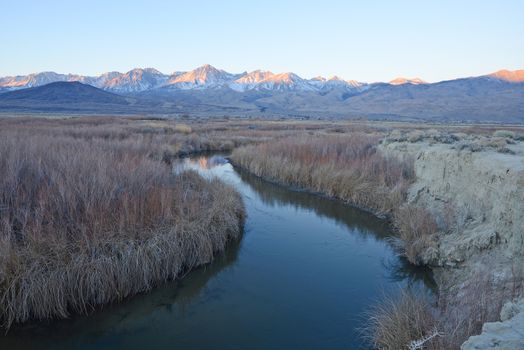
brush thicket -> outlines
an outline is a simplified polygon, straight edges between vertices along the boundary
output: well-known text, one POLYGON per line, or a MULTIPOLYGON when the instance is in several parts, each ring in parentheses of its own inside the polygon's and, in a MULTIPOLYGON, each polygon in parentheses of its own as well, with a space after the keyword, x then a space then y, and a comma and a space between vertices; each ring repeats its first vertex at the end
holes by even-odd
POLYGON ((14 323, 35 319, 66 317, 72 313, 87 313, 98 305, 114 301, 147 290, 160 283, 176 277, 182 272, 210 261, 214 253, 224 248, 227 241, 240 235, 243 216, 243 205, 240 197, 232 188, 217 180, 205 180, 192 171, 173 176, 169 166, 151 157, 154 152, 148 152, 148 145, 137 141, 70 135, 65 131, 36 133, 28 129, 4 129, 0 131, 0 321, 7 329, 14 323))
POLYGON ((393 157, 387 157, 378 152, 376 146, 382 136, 354 132, 347 135, 335 136, 308 136, 286 138, 267 143, 242 147, 234 150, 232 158, 236 164, 259 176, 278 182, 315 191, 344 200, 358 206, 368 208, 379 214, 389 213, 400 205, 404 200, 406 190, 414 175, 412 159, 401 159, 393 157))

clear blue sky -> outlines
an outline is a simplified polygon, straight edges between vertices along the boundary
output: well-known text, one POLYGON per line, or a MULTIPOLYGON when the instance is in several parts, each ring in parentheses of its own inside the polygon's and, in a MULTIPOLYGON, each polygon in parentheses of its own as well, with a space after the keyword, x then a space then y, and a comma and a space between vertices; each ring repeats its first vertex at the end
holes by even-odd
POLYGON ((274 72, 293 71, 304 77, 339 75, 344 78, 365 81, 388 81, 398 76, 419 77, 431 81, 483 74, 503 68, 524 69, 524 0, 496 0, 397 0, 339 1, 335 0, 299 1, 271 0, 256 1, 200 0, 187 1, 45 0, 0 0, 1 17, 0 42, 0 76, 21 74, 49 70, 65 73, 96 74, 112 70, 127 71, 135 67, 154 67, 165 73, 181 70, 189 70, 205 63, 233 72, 267 69, 274 72))

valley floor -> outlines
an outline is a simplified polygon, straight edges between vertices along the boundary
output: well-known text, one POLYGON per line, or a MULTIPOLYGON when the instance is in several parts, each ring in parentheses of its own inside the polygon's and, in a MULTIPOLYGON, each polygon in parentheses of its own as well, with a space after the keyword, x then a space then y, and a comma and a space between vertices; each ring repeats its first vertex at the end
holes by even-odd
MULTIPOLYGON (((265 179, 325 194, 389 218, 399 235, 391 244, 412 263, 432 267, 439 285, 438 301, 411 307, 409 298, 404 310, 392 303, 371 318, 371 340, 377 348, 392 349, 406 347, 408 342, 425 338, 437 332, 424 346, 434 349, 456 349, 471 335, 479 334, 484 322, 497 321, 503 303, 522 296, 524 261, 524 128, 517 126, 475 125, 447 125, 330 121, 265 120, 202 118, 154 119, 131 117, 36 118, 28 117, 0 118, 2 179, 0 185, 1 247, 2 251, 0 292, 4 301, 0 316, 5 326, 35 318, 66 316, 70 311, 85 312, 89 307, 147 289, 166 279, 176 277, 180 271, 209 261, 215 251, 223 249, 227 241, 239 236, 243 209, 238 197, 232 190, 218 182, 210 183, 193 174, 173 179, 164 166, 176 156, 202 151, 232 151, 232 162, 265 179), (59 283, 77 283, 71 279, 64 279, 59 266, 84 268, 83 260, 96 271, 105 270, 105 258, 113 257, 120 247, 126 247, 127 252, 149 258, 148 278, 142 271, 127 271, 117 289, 96 300, 89 291, 70 300, 56 293, 59 283), (178 240, 179 251, 167 247, 160 256, 170 269, 157 269, 157 259, 147 248, 144 231, 153 243, 172 235, 189 238, 184 232, 198 232, 196 241, 178 240), (47 281, 46 300, 37 298, 40 289, 35 289, 35 273, 47 281), (429 310, 423 324, 413 324, 409 312, 429 310), (384 327, 397 334, 393 340, 385 336, 384 327), (101 221, 91 219, 109 212, 114 214, 101 221), (111 194, 107 199, 100 191, 101 187, 111 194), (229 198, 226 206, 219 205, 224 198, 229 198), (171 271, 168 275, 156 274, 160 271, 171 271), (85 185, 75 190, 75 184, 85 185)), ((85 276, 82 283, 104 285, 102 272, 85 276)))

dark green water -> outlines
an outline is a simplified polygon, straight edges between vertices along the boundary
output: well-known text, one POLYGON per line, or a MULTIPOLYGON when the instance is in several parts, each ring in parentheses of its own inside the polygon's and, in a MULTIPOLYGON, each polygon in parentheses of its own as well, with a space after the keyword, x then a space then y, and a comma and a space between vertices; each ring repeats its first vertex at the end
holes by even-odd
POLYGON ((197 169, 207 176, 216 175, 235 186, 243 194, 248 216, 242 241, 234 243, 211 264, 192 272, 180 281, 169 283, 145 295, 136 296, 120 304, 108 306, 88 316, 74 317, 68 320, 32 324, 14 328, 5 336, 0 336, 0 349, 240 349, 366 349, 358 328, 362 326, 363 312, 384 293, 395 292, 401 285, 410 284, 429 291, 433 282, 427 271, 414 268, 395 255, 385 239, 390 233, 386 224, 369 214, 328 199, 270 184, 250 175, 236 170, 216 157, 197 157, 185 161, 184 166, 197 169))

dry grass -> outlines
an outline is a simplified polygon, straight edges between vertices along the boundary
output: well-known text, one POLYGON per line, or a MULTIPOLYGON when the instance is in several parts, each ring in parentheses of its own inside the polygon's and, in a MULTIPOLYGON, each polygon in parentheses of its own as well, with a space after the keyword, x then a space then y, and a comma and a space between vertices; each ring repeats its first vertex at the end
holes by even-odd
POLYGON ((137 139, 118 136, 125 131, 92 125, 79 128, 65 122, 37 121, 33 127, 28 123, 2 121, 4 125, 0 130, 0 322, 7 329, 14 323, 35 319, 66 317, 71 313, 87 313, 98 305, 121 299, 147 290, 196 266, 211 261, 214 252, 224 249, 227 241, 239 236, 243 217, 243 203, 236 191, 217 180, 205 180, 192 171, 175 176, 167 165, 155 160, 156 144, 146 137, 137 139))
POLYGON ((176 124, 174 128, 175 131, 181 133, 186 134, 190 134, 192 133, 192 129, 189 125, 185 124, 176 124))
POLYGON ((430 247, 434 246, 435 235, 438 230, 436 221, 434 217, 429 211, 424 208, 415 206, 408 204, 404 204, 394 212, 394 224, 398 229, 400 241, 396 246, 400 248, 401 254, 405 256, 409 261, 415 264, 420 264, 420 257, 422 253, 430 247))
POLYGON ((210 151, 229 151, 235 146, 248 141, 241 139, 236 139, 231 135, 222 135, 218 133, 201 130, 195 133, 189 125, 177 123, 172 120, 148 120, 120 118, 87 117, 85 118, 53 119, 27 118, 8 118, 0 119, 0 129, 8 129, 13 133, 37 134, 52 137, 67 137, 92 141, 116 141, 126 147, 131 148, 145 156, 168 161, 174 157, 195 152, 210 151))
POLYGON ((379 153, 376 148, 381 136, 355 132, 347 135, 311 136, 285 138, 277 141, 235 149, 232 155, 234 163, 259 176, 278 182, 293 186, 304 188, 346 201, 360 207, 368 208, 379 214, 388 214, 405 200, 405 192, 414 175, 412 159, 389 158, 379 153))
POLYGON ((500 317, 500 311, 504 303, 519 296, 521 287, 522 271, 514 271, 513 279, 503 288, 495 281, 496 277, 488 272, 482 270, 472 272, 467 281, 458 291, 454 290, 449 293, 441 292, 435 303, 431 303, 426 297, 414 293, 408 289, 404 289, 397 295, 387 295, 367 312, 364 333, 372 346, 377 349, 408 349, 411 341, 421 339, 438 331, 439 335, 427 341, 421 349, 434 350, 457 350, 471 336, 481 334, 483 323, 498 321, 500 317))
MULTIPOLYGON (((366 336, 373 348, 387 350, 399 350, 408 349, 410 342, 421 339, 432 334, 436 327, 437 321, 429 303, 425 298, 418 296, 411 291, 406 289, 401 291, 400 294, 394 297, 385 297, 378 303, 371 308, 367 315, 367 323, 364 331, 366 336)), ((434 343, 437 339, 429 341, 434 343)))
MULTIPOLYGON (((506 127, 504 132, 497 132, 499 126, 449 126, 383 122, 379 123, 332 121, 250 120, 221 118, 176 120, 98 117, 45 119, 45 118, 0 118, 0 299, 0 319, 4 326, 34 318, 64 317, 73 312, 88 312, 98 305, 146 290, 212 258, 213 252, 222 249, 228 239, 238 236, 242 210, 241 202, 233 190, 219 182, 210 182, 190 173, 173 176, 159 160, 169 161, 178 155, 202 151, 234 151, 234 161, 259 176, 333 196, 381 214, 391 214, 405 243, 403 252, 412 262, 418 262, 417 255, 433 243, 434 221, 422 209, 403 206, 407 189, 414 176, 412 159, 388 158, 377 152, 376 144, 389 132, 386 142, 400 141, 461 144, 461 140, 476 147, 490 147, 505 150, 505 145, 524 135, 522 127, 506 127), (497 144, 479 145, 483 139, 496 140, 497 144)), ((449 335, 435 340, 434 349, 455 349, 468 335, 478 332, 482 320, 493 319, 492 310, 484 308, 493 295, 477 287, 475 297, 478 307, 458 308, 439 300, 438 311, 431 310, 429 303, 412 295, 403 295, 396 306, 392 301, 375 310, 389 314, 391 323, 380 322, 386 327, 376 339, 387 339, 387 332, 397 332, 405 338, 426 334, 436 322, 440 330, 449 335)))
POLYGON ((247 146, 235 149, 231 157, 235 164, 259 176, 273 181, 322 193, 370 210, 377 214, 391 216, 394 226, 399 230, 399 240, 392 240, 397 248, 413 263, 420 264, 420 254, 433 245, 437 228, 435 220, 431 214, 424 209, 405 204, 407 188, 414 179, 414 160, 409 157, 403 158, 389 157, 378 151, 376 147, 382 138, 381 134, 369 134, 355 132, 344 135, 307 136, 284 138, 273 142, 247 146))

